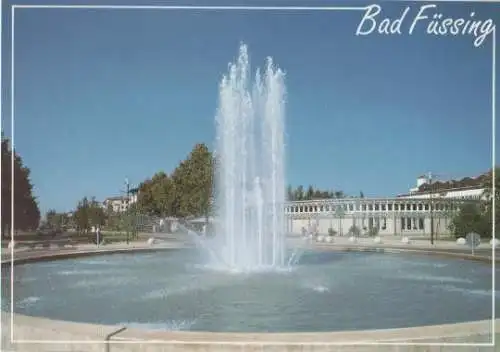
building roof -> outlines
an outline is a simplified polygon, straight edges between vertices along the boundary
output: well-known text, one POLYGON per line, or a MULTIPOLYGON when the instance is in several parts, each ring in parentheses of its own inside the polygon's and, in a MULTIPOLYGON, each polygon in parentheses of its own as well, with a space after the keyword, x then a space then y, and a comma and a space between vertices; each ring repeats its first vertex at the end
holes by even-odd
POLYGON ((459 180, 437 181, 432 183, 428 183, 421 185, 416 193, 424 193, 441 191, 446 191, 470 189, 483 188, 485 183, 488 179, 488 172, 479 176, 471 178, 472 177, 466 177, 459 180))
POLYGON ((126 200, 128 198, 124 196, 113 196, 115 197, 110 197, 106 198, 103 202, 110 201, 122 200, 126 200))

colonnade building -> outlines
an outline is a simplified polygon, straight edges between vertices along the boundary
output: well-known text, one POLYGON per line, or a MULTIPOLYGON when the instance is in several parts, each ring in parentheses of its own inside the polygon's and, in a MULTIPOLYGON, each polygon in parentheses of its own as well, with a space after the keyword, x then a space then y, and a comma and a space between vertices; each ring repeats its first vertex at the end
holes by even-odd
POLYGON ((336 234, 342 236, 347 236, 356 231, 361 234, 366 234, 376 228, 377 235, 425 236, 433 233, 439 236, 445 236, 450 235, 449 225, 453 217, 465 202, 479 202, 484 196, 483 182, 485 175, 474 178, 469 178, 458 181, 451 181, 431 184, 424 181, 425 175, 417 178, 417 187, 412 189, 409 193, 390 198, 361 198, 327 199, 288 202, 285 209, 287 232, 294 234, 310 231, 325 235, 332 231, 336 234))

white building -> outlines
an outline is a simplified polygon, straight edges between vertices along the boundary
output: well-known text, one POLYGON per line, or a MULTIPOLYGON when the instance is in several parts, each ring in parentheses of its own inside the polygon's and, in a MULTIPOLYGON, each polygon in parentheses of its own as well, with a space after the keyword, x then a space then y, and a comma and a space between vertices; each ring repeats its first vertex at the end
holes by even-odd
POLYGON ((109 197, 104 200, 102 204, 103 208, 107 209, 111 208, 113 212, 123 212, 127 210, 131 204, 137 202, 137 194, 132 194, 128 196, 129 197, 125 196, 109 197))
POLYGON ((484 182, 487 178, 486 174, 475 178, 467 178, 457 181, 452 181, 428 183, 426 178, 420 176, 417 180, 417 187, 411 189, 409 193, 392 198, 378 198, 374 199, 362 198, 328 199, 290 202, 286 204, 285 209, 287 228, 288 233, 300 234, 304 228, 315 228, 319 234, 328 234, 329 228, 339 235, 347 235, 354 226, 363 233, 367 233, 371 228, 377 228, 379 235, 422 236, 427 236, 432 233, 445 236, 450 235, 449 226, 451 219, 465 202, 477 202, 483 199, 484 182))

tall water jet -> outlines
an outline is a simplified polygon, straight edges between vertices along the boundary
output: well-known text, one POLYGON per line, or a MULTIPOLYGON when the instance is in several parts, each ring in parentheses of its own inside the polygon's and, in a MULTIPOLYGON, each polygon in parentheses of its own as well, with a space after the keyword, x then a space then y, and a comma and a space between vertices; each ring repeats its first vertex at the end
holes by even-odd
POLYGON ((228 73, 221 81, 219 95, 219 106, 216 118, 217 125, 216 168, 216 199, 217 211, 216 232, 221 241, 217 241, 219 246, 219 258, 225 265, 235 269, 250 270, 282 266, 286 264, 284 211, 285 189, 284 163, 285 159, 284 140, 285 97, 284 72, 273 65, 272 59, 268 57, 266 67, 262 75, 257 69, 253 83, 251 79, 247 45, 241 44, 237 61, 229 65, 228 73))

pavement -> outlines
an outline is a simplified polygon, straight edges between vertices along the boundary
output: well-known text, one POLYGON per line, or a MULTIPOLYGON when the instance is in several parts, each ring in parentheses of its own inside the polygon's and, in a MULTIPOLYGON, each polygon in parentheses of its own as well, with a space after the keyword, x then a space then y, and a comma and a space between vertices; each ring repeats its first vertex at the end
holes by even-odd
MULTIPOLYGON (((450 251, 458 253, 465 253, 469 254, 472 252, 471 248, 464 245, 457 245, 456 242, 447 240, 436 241, 432 245, 429 239, 412 239, 408 244, 401 241, 401 237, 397 236, 383 236, 380 243, 376 243, 373 238, 367 237, 359 237, 356 242, 351 242, 347 236, 334 236, 332 242, 312 242, 316 246, 336 246, 363 247, 386 248, 395 248, 416 249, 436 251, 441 250, 450 251)), ((474 251, 475 253, 492 254, 492 247, 488 242, 480 244, 474 251)), ((311 243, 311 240, 300 237, 295 237, 290 239, 290 242, 295 244, 304 243, 311 243)))
MULTIPOLYGON (((373 238, 365 237, 361 237, 355 242, 351 242, 347 236, 334 236, 332 242, 318 242, 298 236, 290 236, 287 241, 293 246, 304 246, 314 248, 337 248, 341 249, 350 248, 377 248, 398 249, 453 253, 460 254, 472 254, 471 250, 468 246, 458 245, 453 241, 444 240, 442 241, 436 241, 432 245, 428 239, 415 239, 410 241, 410 243, 403 243, 400 236, 387 236, 381 237, 381 242, 376 243, 373 238)), ((40 245, 36 247, 23 246, 22 244, 14 249, 15 257, 19 258, 28 257, 32 257, 34 254, 42 256, 58 253, 56 254, 83 252, 106 252, 118 250, 175 247, 184 246, 192 244, 188 237, 184 235, 174 234, 164 234, 157 236, 149 233, 149 236, 141 236, 139 240, 133 241, 128 243, 124 242, 117 242, 100 246, 90 243, 80 243, 62 246, 48 241, 46 245, 40 245), (159 242, 153 246, 149 245, 144 238, 155 237, 159 242)), ((474 251, 476 256, 492 258, 492 247, 488 242, 479 245, 474 251)), ((6 248, 2 248, 1 257, 2 261, 10 259, 11 250, 6 248)))
MULTIPOLYGON (((120 242, 104 245, 97 246, 94 244, 81 244, 69 247, 60 248, 62 247, 36 248, 22 247, 14 249, 14 258, 23 259, 34 257, 41 257, 57 255, 68 255, 86 252, 92 252, 96 254, 110 252, 135 249, 151 249, 176 248, 185 244, 179 241, 168 241, 153 245, 153 246, 144 241, 136 241, 134 242, 120 242)), ((11 249, 2 249, 1 258, 2 262, 10 260, 11 254, 11 249)))

